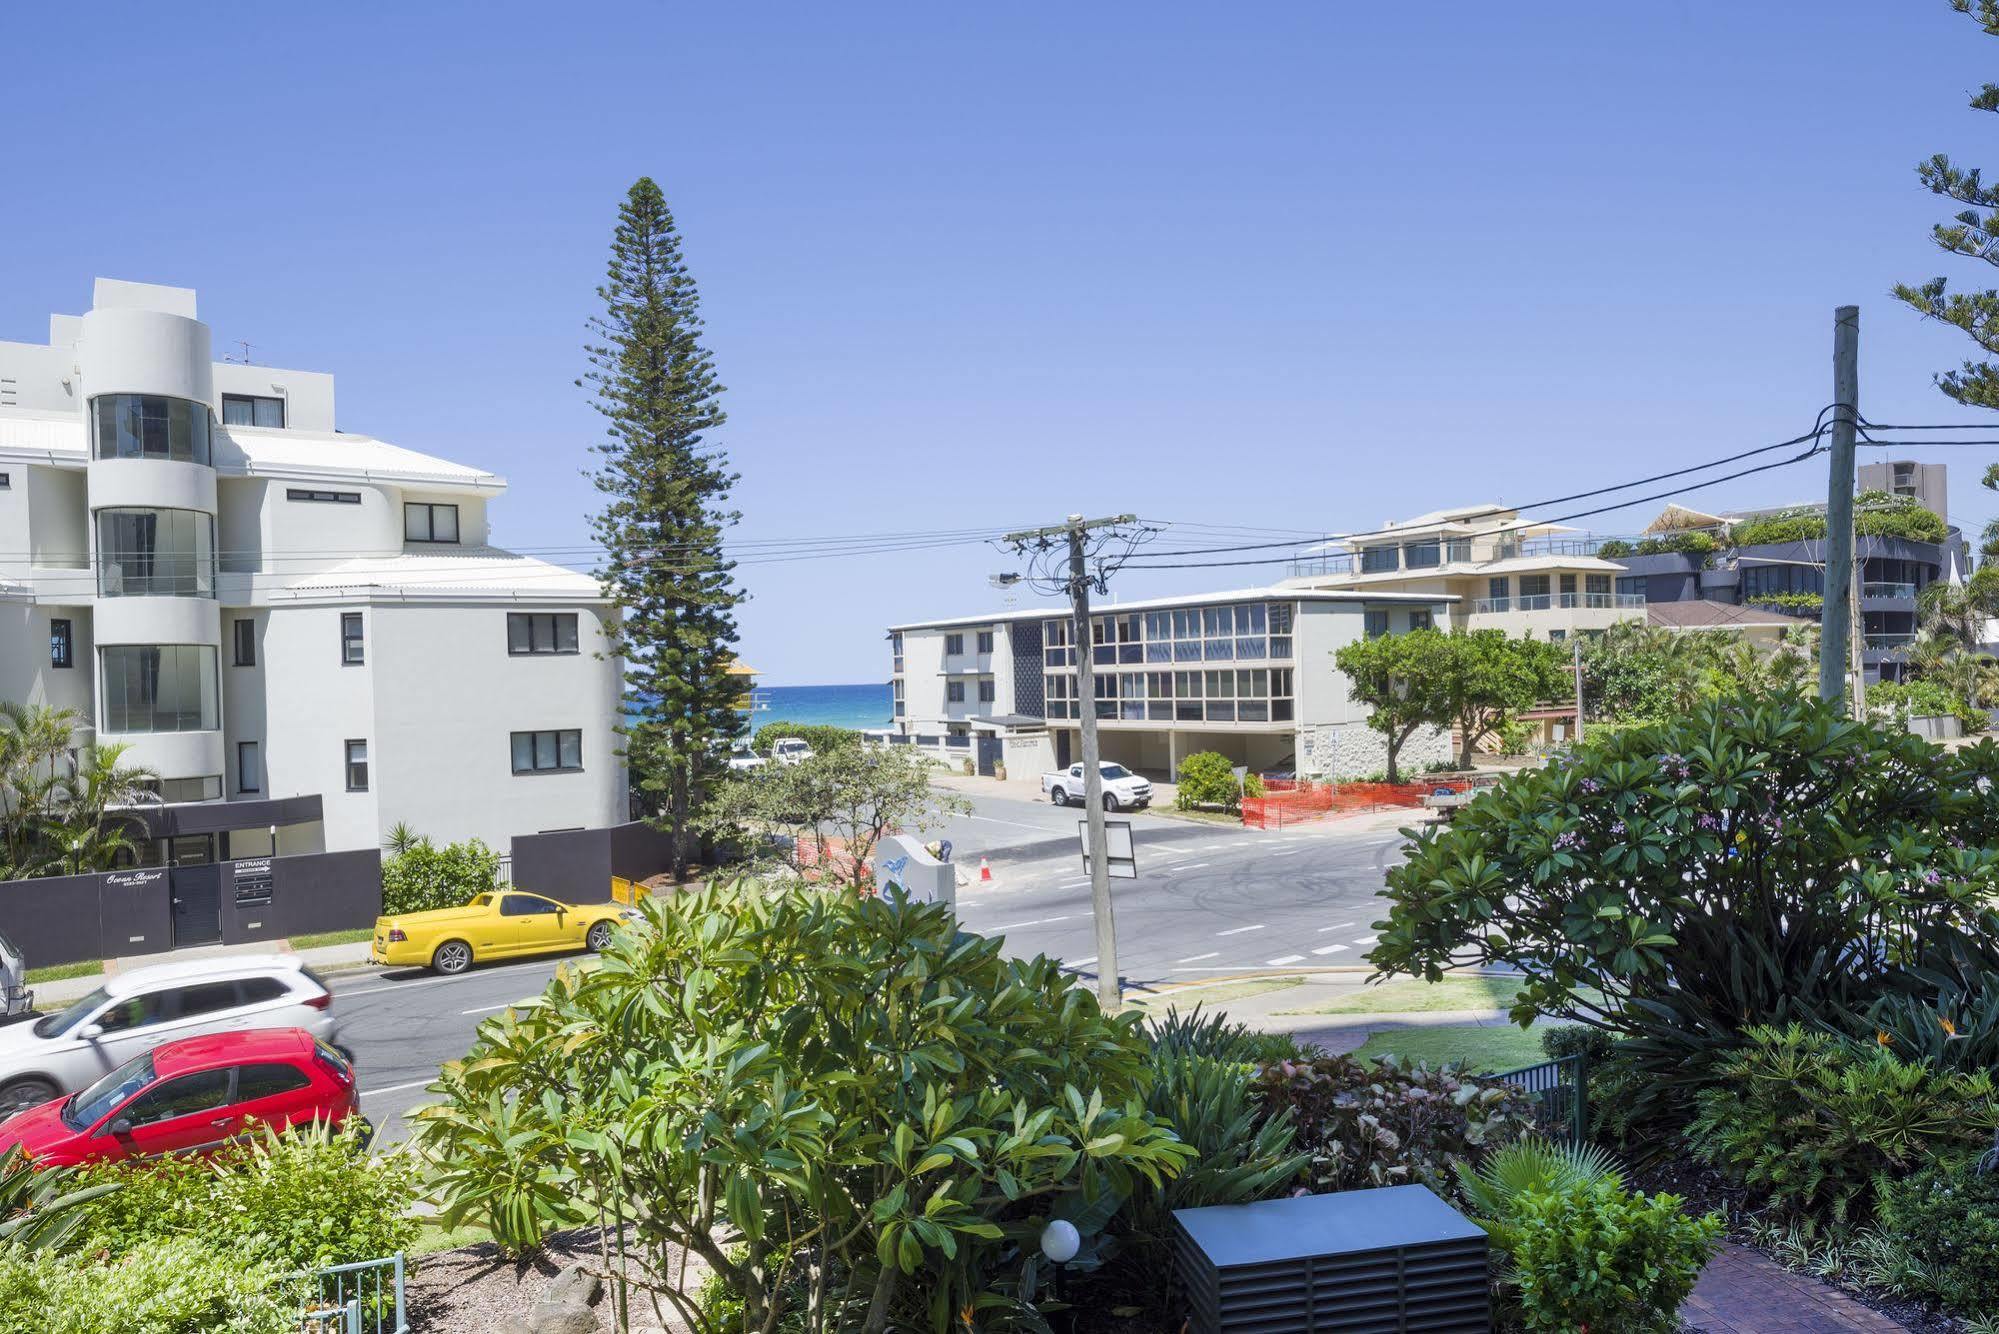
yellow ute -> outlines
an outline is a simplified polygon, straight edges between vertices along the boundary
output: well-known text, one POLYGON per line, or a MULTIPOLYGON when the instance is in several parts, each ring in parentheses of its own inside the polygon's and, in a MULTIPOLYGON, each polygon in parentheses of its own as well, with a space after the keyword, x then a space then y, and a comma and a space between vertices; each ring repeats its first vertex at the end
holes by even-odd
POLYGON ((463 973, 472 963, 581 949, 603 950, 617 924, 636 915, 631 908, 618 902, 577 906, 526 892, 500 891, 478 894, 463 907, 377 917, 370 961, 393 966, 426 966, 445 974, 463 973))

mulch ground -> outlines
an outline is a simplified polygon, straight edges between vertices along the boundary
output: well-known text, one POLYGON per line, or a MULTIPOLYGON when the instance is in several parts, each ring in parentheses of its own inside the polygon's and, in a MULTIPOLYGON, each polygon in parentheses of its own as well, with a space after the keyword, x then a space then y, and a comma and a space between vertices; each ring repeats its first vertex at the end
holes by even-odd
MULTIPOLYGON (((495 1246, 485 1243, 417 1258, 407 1286, 412 1334, 489 1334, 509 1316, 524 1316, 562 1269, 575 1262, 601 1274, 603 1265, 597 1230, 588 1228, 556 1234, 539 1254, 521 1261, 506 1260, 495 1246)), ((664 1330, 669 1334, 689 1334, 668 1308, 663 1327, 643 1292, 632 1291, 632 1330, 664 1330)), ((609 1289, 595 1308, 601 1329, 613 1329, 609 1289)), ((685 1281, 688 1289, 698 1289, 705 1266, 693 1259, 685 1281)))

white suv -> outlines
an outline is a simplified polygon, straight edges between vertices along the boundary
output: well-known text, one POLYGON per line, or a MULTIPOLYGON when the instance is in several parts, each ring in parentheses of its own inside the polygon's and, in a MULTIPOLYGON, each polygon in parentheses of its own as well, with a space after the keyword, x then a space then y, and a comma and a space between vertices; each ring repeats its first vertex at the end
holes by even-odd
POLYGON ((115 977, 61 1011, 0 1028, 0 1118, 85 1087, 131 1059, 167 1041, 209 1033, 270 1028, 300 1028, 337 1047, 330 990, 302 961, 283 955, 245 956, 143 967, 115 977))

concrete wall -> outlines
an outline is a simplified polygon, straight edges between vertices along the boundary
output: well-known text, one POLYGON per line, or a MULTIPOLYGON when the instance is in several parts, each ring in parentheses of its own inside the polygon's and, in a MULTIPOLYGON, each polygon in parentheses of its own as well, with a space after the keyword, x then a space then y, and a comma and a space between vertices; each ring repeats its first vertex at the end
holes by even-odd
POLYGON ((372 926, 382 908, 381 853, 373 848, 311 855, 235 860, 221 865, 221 921, 224 944, 280 939, 295 935, 372 926), (269 903, 238 902, 238 888, 248 890, 255 876, 267 870, 271 878, 269 903))
POLYGON ((571 903, 596 903, 610 900, 610 881, 613 876, 639 881, 670 869, 670 842, 667 835, 647 824, 632 822, 613 827, 576 830, 515 837, 511 841, 511 875, 514 886, 571 903))
MULTIPOLYGON (((252 690, 238 690, 227 715, 227 750, 233 778, 234 744, 240 740, 260 740, 268 797, 322 794, 326 844, 335 848, 375 848, 392 819, 385 819, 381 808, 374 691, 379 674, 368 665, 346 665, 341 662, 340 613, 359 609, 369 630, 367 608, 332 605, 276 608, 262 614, 258 666, 254 669, 222 668, 226 687, 252 685, 252 690), (370 742, 370 791, 347 792, 344 744, 348 738, 370 742)), ((371 633, 366 644, 371 664, 377 648, 371 633)), ((444 842, 443 830, 423 830, 444 842)))
POLYGON ((93 677, 95 662, 89 607, 60 606, 19 601, 0 601, 0 698, 11 702, 74 709, 88 723, 95 715, 93 677), (50 622, 55 619, 71 620, 73 640, 72 667, 65 669, 50 666, 50 622))

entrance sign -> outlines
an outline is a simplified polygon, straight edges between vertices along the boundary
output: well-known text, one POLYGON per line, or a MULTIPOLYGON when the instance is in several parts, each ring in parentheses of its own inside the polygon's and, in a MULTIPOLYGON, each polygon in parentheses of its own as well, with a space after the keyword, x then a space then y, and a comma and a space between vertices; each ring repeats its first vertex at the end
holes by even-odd
MULTIPOLYGON (((1111 878, 1137 878, 1135 852, 1130 820, 1108 820, 1104 821, 1106 844, 1106 874, 1111 878)), ((1078 835, 1085 875, 1091 873, 1091 860, 1089 854, 1087 821, 1078 821, 1078 835)))

